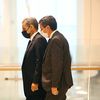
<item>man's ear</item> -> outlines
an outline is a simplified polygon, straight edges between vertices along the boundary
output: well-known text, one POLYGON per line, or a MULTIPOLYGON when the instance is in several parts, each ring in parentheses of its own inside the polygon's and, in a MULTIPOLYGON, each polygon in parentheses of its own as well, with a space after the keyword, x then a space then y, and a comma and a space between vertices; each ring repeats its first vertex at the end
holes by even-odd
POLYGON ((46 26, 48 30, 49 28, 50 30, 50 26, 49 25, 46 26))
POLYGON ((29 26, 32 28, 35 26, 31 25, 29 26))
POLYGON ((36 28, 32 25, 29 26, 34 29, 36 28))

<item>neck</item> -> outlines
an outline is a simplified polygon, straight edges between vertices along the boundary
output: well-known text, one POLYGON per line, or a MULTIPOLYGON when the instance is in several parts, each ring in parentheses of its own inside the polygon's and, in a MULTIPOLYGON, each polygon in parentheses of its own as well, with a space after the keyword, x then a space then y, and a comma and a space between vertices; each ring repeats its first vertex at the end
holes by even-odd
POLYGON ((36 30, 32 30, 30 34, 30 36, 31 36, 38 31, 36 30))
POLYGON ((49 30, 48 35, 50 38, 50 34, 51 35, 53 31, 51 30, 49 30))

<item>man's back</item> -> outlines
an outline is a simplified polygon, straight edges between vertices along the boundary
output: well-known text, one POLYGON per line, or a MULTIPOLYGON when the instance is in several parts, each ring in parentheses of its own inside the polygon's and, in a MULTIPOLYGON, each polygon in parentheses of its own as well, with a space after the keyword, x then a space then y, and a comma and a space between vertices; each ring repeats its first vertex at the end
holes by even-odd
POLYGON ((69 46, 67 41, 62 34, 57 31, 56 31, 50 40, 50 41, 47 47, 43 65, 43 81, 48 81, 48 83, 43 82, 44 85, 43 85, 46 90, 50 90, 50 88, 52 85, 55 86, 59 88, 59 85, 60 87, 62 83, 61 82, 61 81, 66 81, 66 80, 69 82, 65 82, 63 85, 64 87, 61 88, 66 89, 63 91, 68 91, 66 90, 70 87, 69 86, 69 85, 72 86, 72 77, 70 71, 71 73, 71 57, 69 49, 69 46), (64 78, 63 80, 61 78, 63 74, 64 78), (67 87, 65 86, 68 86, 68 87, 67 87), (65 70, 67 71, 64 71, 65 70), (65 79, 66 78, 68 79, 65 79))

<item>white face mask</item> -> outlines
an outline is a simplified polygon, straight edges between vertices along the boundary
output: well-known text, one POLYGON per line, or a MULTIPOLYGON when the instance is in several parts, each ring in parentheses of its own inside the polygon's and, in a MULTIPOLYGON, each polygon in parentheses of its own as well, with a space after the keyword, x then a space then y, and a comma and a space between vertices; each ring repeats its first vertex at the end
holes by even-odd
POLYGON ((45 33, 41 31, 41 35, 45 37, 45 38, 49 38, 47 33, 45 33))

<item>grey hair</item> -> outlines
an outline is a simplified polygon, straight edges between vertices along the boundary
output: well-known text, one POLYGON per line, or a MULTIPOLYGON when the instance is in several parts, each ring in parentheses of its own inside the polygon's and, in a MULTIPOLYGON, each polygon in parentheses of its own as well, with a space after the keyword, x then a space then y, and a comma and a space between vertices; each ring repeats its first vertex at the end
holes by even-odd
POLYGON ((30 17, 29 18, 25 18, 22 22, 22 23, 26 21, 26 23, 29 27, 31 24, 36 28, 34 29, 38 30, 38 20, 37 22, 36 18, 30 17))

